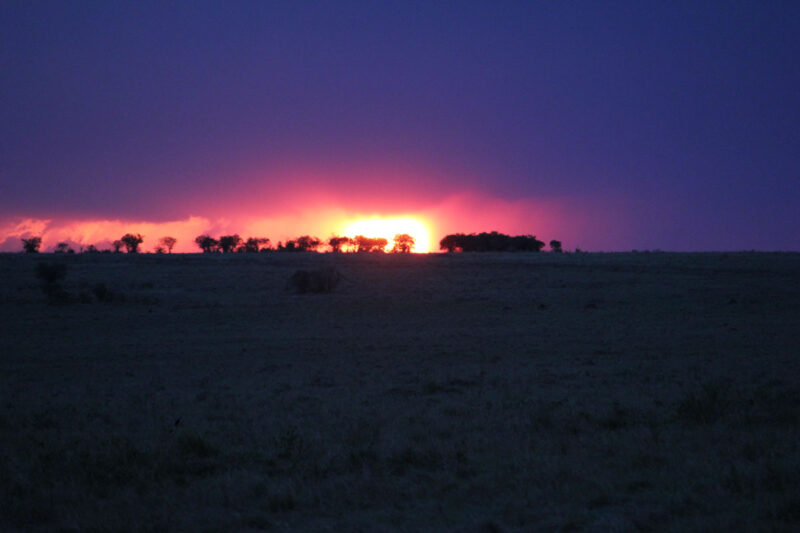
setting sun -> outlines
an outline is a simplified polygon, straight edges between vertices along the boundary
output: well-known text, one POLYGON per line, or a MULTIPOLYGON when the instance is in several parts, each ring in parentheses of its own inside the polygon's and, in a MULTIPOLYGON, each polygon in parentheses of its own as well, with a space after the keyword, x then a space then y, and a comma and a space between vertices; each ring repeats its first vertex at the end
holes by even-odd
POLYGON ((426 224, 418 219, 407 217, 394 217, 388 218, 372 217, 352 221, 345 224, 342 230, 342 234, 353 237, 359 235, 375 238, 385 238, 389 242, 386 251, 391 249, 395 235, 402 234, 407 234, 414 238, 415 245, 412 251, 419 253, 426 253, 431 251, 431 242, 430 233, 426 224))

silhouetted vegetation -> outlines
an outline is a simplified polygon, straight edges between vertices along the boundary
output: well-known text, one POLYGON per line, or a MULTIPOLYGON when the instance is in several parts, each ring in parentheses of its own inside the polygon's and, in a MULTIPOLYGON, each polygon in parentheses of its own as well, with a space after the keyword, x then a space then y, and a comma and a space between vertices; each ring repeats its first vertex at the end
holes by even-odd
POLYGON ((263 250, 267 250, 270 242, 270 238, 260 238, 250 237, 242 244, 237 248, 237 252, 254 253, 259 252, 263 250))
POLYGON ((278 251, 296 252, 315 251, 321 246, 322 242, 319 238, 306 235, 292 240, 288 240, 282 247, 279 243, 278 251))
POLYGON ((93 244, 91 244, 87 246, 87 248, 82 252, 87 253, 99 253, 99 251, 95 245, 93 244))
POLYGON ((110 290, 108 288, 105 283, 98 283, 93 286, 92 291, 97 301, 105 303, 109 303, 114 301, 115 297, 114 293, 110 290))
POLYGON ((128 233, 123 236, 120 240, 126 249, 127 253, 139 253, 139 246, 143 241, 142 235, 138 234, 134 234, 128 233))
POLYGON ((59 242, 56 246, 54 250, 54 253, 74 253, 74 249, 71 248, 67 242, 59 242))
POLYGON ((176 238, 169 236, 167 236, 160 239, 159 244, 161 248, 167 250, 167 253, 171 253, 174 247, 177 242, 176 238))
POLYGON ((297 270, 290 278, 287 283, 287 288, 293 289, 298 293, 304 293, 308 292, 315 293, 327 293, 332 292, 341 280, 341 274, 334 267, 325 267, 317 270, 297 270))
POLYGON ((195 238, 195 242, 200 249, 201 249, 203 253, 213 253, 218 251, 220 242, 208 235, 204 234, 199 236, 195 238))
POLYGON ((372 238, 361 235, 354 237, 353 241, 356 247, 356 252, 383 252, 385 248, 388 244, 388 240, 384 238, 372 238))
POLYGON ((49 303, 54 304, 68 303, 72 301, 72 297, 66 292, 61 283, 66 276, 67 270, 67 265, 63 263, 40 263, 36 265, 35 271, 36 277, 40 280, 42 290, 46 297, 49 303))
MULTIPOLYGON (((326 242, 314 236, 305 235, 278 243, 275 248, 270 247, 270 238, 250 237, 245 240, 237 234, 223 235, 217 239, 204 233, 193 240, 203 253, 229 252, 253 253, 271 250, 290 252, 330 251, 334 253, 349 252, 362 252, 381 253, 386 251, 389 241, 385 238, 360 235, 353 237, 333 235, 326 242)), ((440 249, 450 252, 517 252, 521 251, 540 252, 546 244, 533 235, 520 235, 512 236, 494 231, 468 234, 459 233, 447 235, 440 240, 440 249)), ((124 246, 128 253, 137 253, 143 240, 142 235, 129 233, 111 243, 113 252, 120 252, 124 246)), ((393 239, 392 253, 411 253, 416 245, 415 238, 409 234, 396 234, 393 239)), ((171 253, 178 240, 173 237, 167 236, 160 239, 153 249, 155 253, 171 253)), ((33 237, 29 239, 21 239, 26 253, 35 253, 41 244, 41 237, 33 237)), ((54 253, 75 253, 67 241, 57 243, 54 253)), ((559 253, 563 251, 561 241, 551 240, 549 244, 551 252, 559 253)), ((93 253, 99 251, 94 245, 90 245, 85 249, 81 248, 81 252, 93 253)))
POLYGON ((410 253, 415 245, 415 239, 407 234, 398 234, 393 238, 394 245, 391 251, 394 253, 410 253))
POLYGON ((228 253, 233 252, 242 241, 241 237, 237 233, 232 235, 225 235, 221 236, 218 242, 220 251, 223 253, 228 253))
POLYGON ((332 252, 337 253, 342 252, 345 246, 349 246, 353 244, 353 240, 351 238, 344 236, 338 236, 334 235, 328 239, 328 244, 331 248, 332 252))
POLYGON ((21 239, 23 244, 23 249, 25 253, 38 253, 42 241, 42 237, 37 236, 26 239, 24 238, 21 239))
POLYGON ((490 233, 485 232, 478 234, 449 234, 440 241, 440 249, 450 252, 515 252, 522 251, 539 252, 545 246, 545 242, 538 240, 534 235, 527 235, 511 236, 494 231, 490 233))

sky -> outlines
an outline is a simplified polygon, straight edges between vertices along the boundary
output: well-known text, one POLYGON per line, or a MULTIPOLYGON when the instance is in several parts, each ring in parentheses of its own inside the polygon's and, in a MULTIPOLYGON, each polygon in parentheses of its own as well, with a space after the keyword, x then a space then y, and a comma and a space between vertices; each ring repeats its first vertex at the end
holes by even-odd
POLYGON ((800 250, 800 2, 473 2, 459 1, 122 2, 0 1, 0 251, 20 250, 20 237, 43 234, 45 250, 64 239, 77 244, 106 243, 131 230, 145 234, 145 247, 167 233, 178 237, 177 251, 196 251, 192 238, 203 232, 266 236, 275 241, 307 233, 325 237, 364 217, 410 217, 426 222, 435 241, 452 232, 500 231, 562 240, 565 250, 800 250))

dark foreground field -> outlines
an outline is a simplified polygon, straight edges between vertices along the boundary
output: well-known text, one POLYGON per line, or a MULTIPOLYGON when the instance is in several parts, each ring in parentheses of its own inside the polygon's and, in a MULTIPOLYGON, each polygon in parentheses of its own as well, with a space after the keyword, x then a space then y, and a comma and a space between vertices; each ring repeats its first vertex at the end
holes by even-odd
POLYGON ((0 255, 0 530, 436 530, 461 531, 566 530, 798 530, 800 523, 800 254, 554 254, 405 256, 278 254, 139 256, 90 254, 58 256, 0 255), (348 279, 332 294, 293 295, 283 288, 294 269, 334 264, 348 279), (67 262, 66 292, 92 302, 48 305, 33 271, 37 261, 67 262), (116 296, 108 303, 97 302, 92 288, 102 282, 116 296))

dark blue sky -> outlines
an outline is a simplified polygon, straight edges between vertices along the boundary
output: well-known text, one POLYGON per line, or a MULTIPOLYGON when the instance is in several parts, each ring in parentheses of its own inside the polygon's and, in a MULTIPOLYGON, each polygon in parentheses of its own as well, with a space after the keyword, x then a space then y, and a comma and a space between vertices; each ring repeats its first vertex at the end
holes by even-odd
POLYGON ((294 186, 329 191, 345 202, 360 202, 393 209, 421 209, 454 194, 471 193, 503 201, 538 199, 623 213, 619 235, 592 240, 612 249, 800 249, 800 3, 794 2, 162 2, 6 2, 0 9, 0 218, 27 217, 115 218, 156 221, 281 209, 282 192, 294 186))

